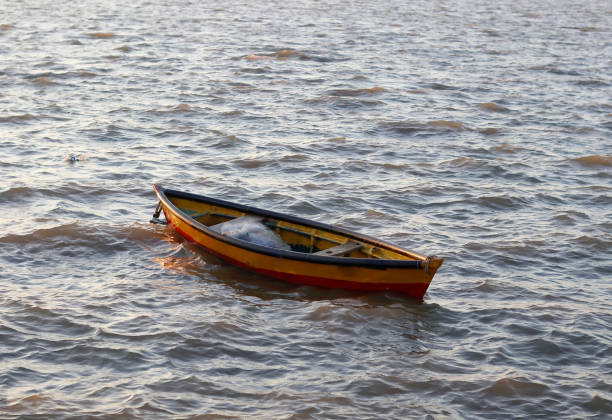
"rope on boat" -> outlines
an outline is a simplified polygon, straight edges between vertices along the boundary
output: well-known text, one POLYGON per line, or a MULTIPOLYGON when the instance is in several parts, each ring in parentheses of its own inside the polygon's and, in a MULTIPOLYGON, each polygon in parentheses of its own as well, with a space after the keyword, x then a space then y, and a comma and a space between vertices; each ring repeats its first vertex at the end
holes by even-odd
POLYGON ((424 264, 425 264, 425 270, 426 274, 429 274, 429 264, 432 259, 432 256, 428 256, 424 264))
MULTIPOLYGON (((431 255, 433 256, 427 256, 426 260, 423 262, 426 273, 429 274, 429 266, 431 261, 435 260, 441 260, 439 257, 435 255, 431 255)), ((436 266, 436 268, 440 266, 441 262, 441 261, 436 266)))
POLYGON ((168 221, 161 220, 159 219, 162 209, 161 200, 157 205, 153 214, 153 216, 151 220, 150 219, 150 223, 157 224, 166 225, 168 221))

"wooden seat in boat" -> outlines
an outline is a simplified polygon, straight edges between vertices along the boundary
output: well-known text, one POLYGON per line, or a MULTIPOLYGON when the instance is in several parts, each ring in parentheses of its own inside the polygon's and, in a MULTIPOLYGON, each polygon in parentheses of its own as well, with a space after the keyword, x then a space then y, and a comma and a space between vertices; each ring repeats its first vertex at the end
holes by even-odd
POLYGON ((357 242, 351 241, 346 242, 346 243, 319 251, 312 255, 333 256, 343 256, 361 248, 363 245, 357 242))

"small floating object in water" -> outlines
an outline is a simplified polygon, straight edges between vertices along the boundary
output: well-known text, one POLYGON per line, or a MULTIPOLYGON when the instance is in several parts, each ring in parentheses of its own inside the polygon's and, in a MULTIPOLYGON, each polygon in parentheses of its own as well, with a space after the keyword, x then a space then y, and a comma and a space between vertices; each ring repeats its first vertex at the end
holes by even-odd
POLYGON ((366 291, 394 291, 421 299, 444 259, 434 256, 423 256, 375 238, 337 227, 297 217, 208 197, 164 188, 160 185, 153 185, 159 201, 151 222, 171 225, 179 234, 226 261, 252 271, 289 282, 329 288, 339 288, 366 291), (162 210, 166 221, 159 220, 162 210))
POLYGON ((76 154, 69 154, 66 158, 65 160, 70 162, 74 162, 87 160, 87 156, 86 155, 76 154))

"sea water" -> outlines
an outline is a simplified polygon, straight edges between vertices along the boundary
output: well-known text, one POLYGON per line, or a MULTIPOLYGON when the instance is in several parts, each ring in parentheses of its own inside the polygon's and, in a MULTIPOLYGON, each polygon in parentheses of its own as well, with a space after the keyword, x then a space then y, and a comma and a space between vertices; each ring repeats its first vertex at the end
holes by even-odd
POLYGON ((288 0, 261 2, 1 0, 0 9, 0 418, 253 418, 266 419, 467 418, 608 418, 612 413, 612 65, 612 8, 609 1, 525 0, 399 1, 288 0), (378 237, 423 254, 446 258, 422 302, 391 293, 368 294, 297 286, 255 275, 224 263, 179 237, 169 226, 148 224, 156 205, 152 183, 330 223, 378 237))

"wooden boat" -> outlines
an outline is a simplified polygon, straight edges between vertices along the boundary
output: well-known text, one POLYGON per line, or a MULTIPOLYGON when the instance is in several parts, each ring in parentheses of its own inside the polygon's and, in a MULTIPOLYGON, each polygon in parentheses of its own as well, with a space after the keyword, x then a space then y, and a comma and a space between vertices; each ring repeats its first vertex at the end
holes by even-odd
POLYGON ((444 260, 434 256, 426 257, 374 238, 337 227, 301 218, 199 195, 164 188, 160 185, 153 185, 159 201, 152 222, 159 221, 160 212, 164 213, 166 221, 182 236, 221 258, 231 263, 262 274, 294 283, 321 287, 349 289, 367 291, 394 291, 420 299, 424 296, 434 275, 444 260), (281 238, 287 249, 278 249, 220 233, 224 224, 235 223, 242 218, 248 218, 281 238))

